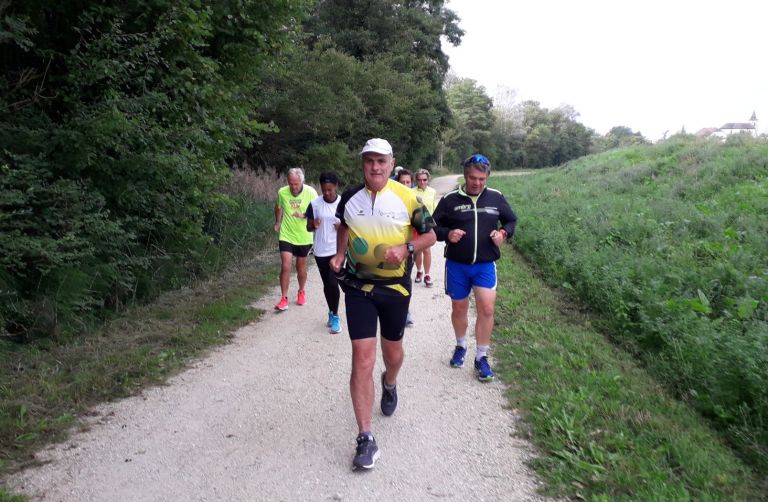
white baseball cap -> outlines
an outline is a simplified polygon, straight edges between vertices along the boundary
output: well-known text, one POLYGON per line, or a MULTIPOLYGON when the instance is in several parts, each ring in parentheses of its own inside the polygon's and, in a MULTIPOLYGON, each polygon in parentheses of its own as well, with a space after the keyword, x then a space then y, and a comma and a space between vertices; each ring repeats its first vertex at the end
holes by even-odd
POLYGON ((371 152, 386 155, 393 155, 393 151, 392 147, 388 141, 384 139, 378 138, 372 138, 367 141, 364 146, 360 153, 360 155, 371 152))

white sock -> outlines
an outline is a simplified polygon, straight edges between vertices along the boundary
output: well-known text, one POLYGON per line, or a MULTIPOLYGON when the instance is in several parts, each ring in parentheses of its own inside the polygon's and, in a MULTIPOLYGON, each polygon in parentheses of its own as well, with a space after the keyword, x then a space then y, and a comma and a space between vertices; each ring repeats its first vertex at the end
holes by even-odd
POLYGON ((489 345, 478 345, 477 347, 477 351, 475 359, 477 361, 486 356, 489 349, 489 345))
POLYGON ((466 336, 459 338, 456 339, 456 345, 459 346, 463 347, 465 350, 467 347, 466 336))

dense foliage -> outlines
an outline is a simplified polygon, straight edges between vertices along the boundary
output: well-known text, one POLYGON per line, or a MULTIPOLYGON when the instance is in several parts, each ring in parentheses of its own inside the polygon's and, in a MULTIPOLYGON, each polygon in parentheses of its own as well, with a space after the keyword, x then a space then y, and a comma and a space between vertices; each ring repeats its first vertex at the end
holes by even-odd
POLYGON ((536 263, 548 278, 582 298, 612 320, 608 329, 616 341, 640 355, 651 370, 681 397, 722 428, 731 442, 745 457, 768 472, 768 218, 768 143, 737 136, 724 144, 679 137, 655 146, 640 146, 615 150, 567 164, 562 168, 522 179, 500 180, 521 217, 516 240, 523 253, 536 263))
POLYGON ((324 170, 339 170, 344 183, 358 179, 357 153, 366 139, 376 136, 384 137, 393 144, 398 163, 414 168, 425 167, 435 156, 435 146, 441 130, 448 122, 450 115, 442 85, 448 67, 446 55, 442 52, 441 37, 457 45, 463 33, 458 27, 455 14, 444 7, 444 0, 396 2, 392 0, 325 0, 317 3, 304 28, 304 44, 294 47, 292 54, 270 67, 264 77, 257 117, 276 126, 276 132, 244 153, 243 160, 255 167, 303 166, 311 177, 324 170))
POLYGON ((216 191, 229 171, 225 159, 269 126, 253 120, 249 111, 256 107, 257 71, 275 59, 279 50, 293 39, 295 25, 306 8, 304 0, 179 0, 76 2, 32 1, 0 4, 0 48, 2 71, 0 75, 0 333, 23 337, 36 332, 51 334, 105 306, 113 306, 173 284, 174 278, 196 272, 203 264, 212 236, 205 231, 206 215, 233 207, 216 191))

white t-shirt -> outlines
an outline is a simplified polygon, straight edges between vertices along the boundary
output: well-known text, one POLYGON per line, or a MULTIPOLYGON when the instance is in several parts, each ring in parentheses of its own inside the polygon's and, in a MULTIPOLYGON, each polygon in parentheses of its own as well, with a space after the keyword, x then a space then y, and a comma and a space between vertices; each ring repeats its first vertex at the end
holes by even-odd
POLYGON ((327 257, 336 254, 337 246, 336 241, 337 233, 335 225, 341 222, 336 216, 336 211, 341 197, 337 194, 336 201, 329 203, 321 195, 310 202, 305 213, 308 219, 320 219, 320 227, 314 230, 314 255, 318 257, 327 257))

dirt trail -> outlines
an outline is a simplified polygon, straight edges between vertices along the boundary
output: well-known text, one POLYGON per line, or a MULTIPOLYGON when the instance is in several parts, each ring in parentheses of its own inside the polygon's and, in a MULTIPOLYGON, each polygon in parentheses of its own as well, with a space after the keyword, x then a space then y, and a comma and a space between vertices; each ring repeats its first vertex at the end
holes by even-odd
MULTIPOLYGON (((383 416, 377 406, 374 411, 373 429, 382 454, 373 471, 351 472, 356 427, 348 390, 351 349, 346 330, 335 336, 328 334, 322 286, 315 267, 310 268, 307 306, 292 305, 283 314, 271 310, 279 294, 277 289, 254 305, 267 311, 259 321, 239 330, 231 343, 216 350, 161 387, 147 389, 137 396, 96 408, 89 431, 73 435, 68 441, 37 454, 46 465, 22 472, 9 480, 10 488, 42 501, 105 501, 400 500, 537 500, 536 481, 525 464, 531 453, 528 443, 514 437, 516 415, 506 407, 503 383, 481 384, 475 380, 470 364, 458 371, 447 365, 453 346, 449 302, 443 293, 443 243, 433 248, 435 288, 415 285, 411 310, 416 322, 405 334, 406 359, 399 380, 400 405, 392 417, 383 416)), ((454 185, 456 176, 434 179, 433 186, 442 191, 454 185)), ((379 357, 375 375, 383 368, 379 357)))

